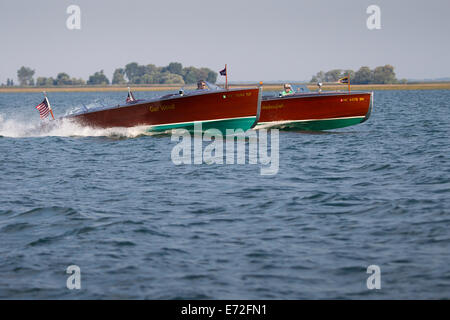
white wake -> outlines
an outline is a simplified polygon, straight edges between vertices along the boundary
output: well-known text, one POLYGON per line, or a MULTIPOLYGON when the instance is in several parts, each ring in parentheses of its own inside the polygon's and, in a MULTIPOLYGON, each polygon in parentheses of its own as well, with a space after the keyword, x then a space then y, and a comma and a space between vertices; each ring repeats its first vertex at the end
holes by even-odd
POLYGON ((7 119, 0 113, 0 137, 20 138, 33 137, 47 137, 51 136, 60 137, 103 137, 128 138, 132 138, 144 135, 152 135, 152 133, 147 132, 148 126, 139 126, 128 128, 121 127, 104 129, 99 129, 83 126, 80 125, 68 120, 62 120, 52 123, 52 121, 48 121, 47 124, 41 123, 40 120, 28 121, 10 118, 11 119, 7 119))

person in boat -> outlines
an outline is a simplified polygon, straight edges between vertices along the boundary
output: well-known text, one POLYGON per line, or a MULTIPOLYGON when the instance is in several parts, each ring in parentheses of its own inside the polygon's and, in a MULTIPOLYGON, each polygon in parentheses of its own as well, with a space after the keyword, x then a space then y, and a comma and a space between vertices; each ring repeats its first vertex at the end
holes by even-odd
POLYGON ((208 89, 205 81, 203 80, 199 80, 197 83, 197 90, 204 90, 208 89))
POLYGON ((283 90, 280 94, 280 96, 284 96, 293 94, 295 93, 290 84, 284 84, 284 92, 283 90))

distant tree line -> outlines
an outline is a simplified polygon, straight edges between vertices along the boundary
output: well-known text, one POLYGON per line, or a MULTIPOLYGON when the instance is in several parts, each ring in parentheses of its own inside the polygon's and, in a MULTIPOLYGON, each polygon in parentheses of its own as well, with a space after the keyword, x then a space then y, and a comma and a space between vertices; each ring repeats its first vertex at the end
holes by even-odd
MULTIPOLYGON (((42 87, 55 86, 88 85, 108 85, 111 83, 115 85, 136 84, 192 84, 202 79, 212 83, 216 82, 218 74, 214 71, 208 68, 183 67, 181 63, 173 62, 164 67, 158 67, 152 64, 144 65, 139 65, 136 61, 128 64, 123 68, 118 68, 114 71, 112 81, 108 79, 102 70, 90 75, 87 81, 80 78, 74 78, 63 72, 57 74, 56 78, 50 77, 38 77, 34 80, 35 71, 28 67, 22 66, 17 72, 17 77, 20 86, 35 86, 42 87)), ((5 86, 14 86, 14 80, 8 78, 5 86)))
MULTIPOLYGON (((50 77, 49 78, 43 77, 38 77, 36 80, 36 86, 42 87, 49 86, 53 86, 74 85, 83 85, 87 83, 82 79, 70 78, 70 76, 66 73, 62 72, 57 74, 56 78, 50 77)), ((21 83, 20 80, 19 78, 19 82, 21 83)))
POLYGON ((208 68, 183 67, 181 63, 173 62, 164 67, 158 67, 153 64, 141 65, 134 62, 128 64, 123 68, 119 68, 115 70, 113 75, 112 84, 123 84, 127 83, 134 84, 190 84, 202 79, 212 83, 216 82, 218 74, 212 70, 208 68))
POLYGON ((387 65, 383 66, 378 66, 372 70, 366 66, 361 67, 358 71, 337 69, 331 70, 327 72, 320 71, 315 75, 312 78, 310 82, 314 83, 319 82, 337 82, 339 79, 348 75, 350 76, 350 82, 353 84, 390 84, 402 82, 405 84, 406 80, 397 80, 396 75, 394 71, 394 67, 391 65, 387 65))
MULTIPOLYGON (((57 74, 56 78, 50 77, 37 77, 35 82, 34 77, 35 71, 30 68, 23 66, 17 71, 17 77, 20 86, 35 86, 42 87, 55 86, 88 85, 108 85, 112 83, 114 85, 137 84, 179 84, 179 85, 196 83, 198 80, 202 79, 212 83, 216 82, 218 74, 214 71, 208 68, 183 67, 181 63, 173 62, 164 67, 158 67, 153 64, 141 65, 135 62, 127 64, 124 68, 119 68, 115 69, 111 83, 102 69, 90 76, 87 81, 80 78, 74 78, 63 72, 57 74)), ((310 82, 314 83, 319 82, 336 82, 343 77, 349 75, 351 84, 380 84, 405 83, 406 80, 397 80, 393 65, 388 65, 375 67, 372 71, 367 65, 362 67, 357 71, 350 70, 334 69, 326 72, 322 71, 313 76, 310 82)), ((8 78, 5 86, 14 86, 14 80, 8 78)))

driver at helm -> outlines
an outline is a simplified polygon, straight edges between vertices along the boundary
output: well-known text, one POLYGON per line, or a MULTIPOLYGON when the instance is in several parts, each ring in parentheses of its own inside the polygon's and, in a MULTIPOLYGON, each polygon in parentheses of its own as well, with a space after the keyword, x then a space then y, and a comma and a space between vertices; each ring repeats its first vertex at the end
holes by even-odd
POLYGON ((290 84, 286 83, 285 85, 284 83, 284 92, 283 90, 280 94, 280 96, 284 96, 288 95, 293 94, 295 93, 290 84))
POLYGON ((206 82, 203 80, 199 80, 197 83, 197 90, 206 90, 207 88, 206 82))

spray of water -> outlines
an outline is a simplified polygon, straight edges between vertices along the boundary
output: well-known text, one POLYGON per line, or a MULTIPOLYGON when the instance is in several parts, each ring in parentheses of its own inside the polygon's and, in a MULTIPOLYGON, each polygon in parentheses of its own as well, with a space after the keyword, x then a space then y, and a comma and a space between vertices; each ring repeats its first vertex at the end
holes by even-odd
POLYGON ((29 137, 46 137, 50 136, 65 137, 109 137, 132 138, 144 135, 152 135, 152 133, 147 132, 148 126, 140 126, 129 128, 117 128, 99 129, 83 126, 66 119, 55 121, 56 122, 51 121, 44 123, 38 120, 32 121, 27 121, 15 119, 8 119, 0 114, 0 137, 22 138, 29 137))

